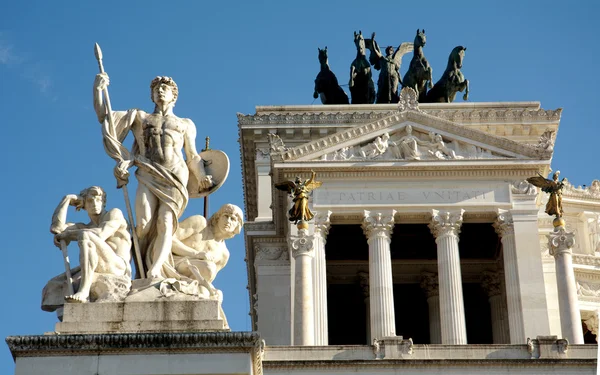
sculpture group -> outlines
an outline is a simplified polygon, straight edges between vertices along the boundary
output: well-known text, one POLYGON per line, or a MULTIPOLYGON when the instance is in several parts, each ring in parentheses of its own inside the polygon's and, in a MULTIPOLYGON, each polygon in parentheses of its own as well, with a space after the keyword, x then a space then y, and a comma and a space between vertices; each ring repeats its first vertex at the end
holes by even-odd
MULTIPOLYGON (((463 99, 468 101, 469 83, 461 72, 462 64, 466 49, 463 45, 455 47, 450 54, 446 69, 439 80, 433 86, 433 71, 423 52, 426 41, 425 30, 418 29, 413 43, 405 42, 396 47, 388 46, 383 54, 373 32, 370 39, 365 39, 360 31, 354 34, 354 42, 357 52, 356 58, 352 62, 350 68, 349 90, 351 95, 350 104, 397 103, 399 99, 399 90, 404 87, 411 87, 417 94, 419 102, 453 102, 457 92, 465 92, 463 99), (412 51, 414 52, 408 69, 402 79, 400 73, 402 56, 412 51), (372 76, 371 67, 380 71, 376 91, 372 76), (370 52, 369 60, 365 55, 368 48, 370 52)), ((315 87, 314 98, 320 97, 323 104, 348 104, 347 96, 339 84, 335 75, 328 66, 327 47, 323 50, 319 49, 319 60, 322 68, 315 81, 315 87)))
MULTIPOLYGON (((150 84, 151 99, 155 106, 151 113, 136 109, 125 111, 112 111, 107 90, 109 79, 102 66, 101 54, 97 45, 96 54, 101 68, 94 81, 93 96, 94 106, 98 120, 102 126, 102 138, 107 154, 118 162, 113 171, 119 188, 124 189, 128 211, 131 211, 126 190, 131 168, 136 167, 135 175, 138 183, 135 199, 135 227, 129 226, 122 212, 115 208, 106 211, 106 192, 96 185, 83 190, 78 194, 69 194, 62 199, 54 213, 51 228, 55 244, 64 251, 66 272, 52 279, 44 290, 42 308, 51 311, 60 307, 62 298, 68 302, 112 301, 125 299, 130 292, 132 270, 130 264, 132 252, 136 255, 137 278, 149 280, 146 284, 156 286, 162 283, 176 286, 177 291, 200 298, 222 299, 222 295, 212 284, 216 275, 227 263, 229 254, 224 241, 240 233, 244 215, 239 207, 227 203, 209 219, 197 214, 179 222, 190 198, 205 197, 219 188, 226 178, 229 167, 227 156, 220 151, 208 150, 198 153, 195 142, 197 130, 192 121, 175 115, 172 111, 178 96, 178 87, 171 77, 156 77, 150 84), (90 223, 68 223, 67 216, 68 206, 87 211, 90 223), (78 243, 80 267, 71 269, 66 252, 69 243, 78 243), (129 133, 133 134, 134 142, 130 151, 121 143, 129 133)), ((133 214, 129 212, 131 222, 133 214)))

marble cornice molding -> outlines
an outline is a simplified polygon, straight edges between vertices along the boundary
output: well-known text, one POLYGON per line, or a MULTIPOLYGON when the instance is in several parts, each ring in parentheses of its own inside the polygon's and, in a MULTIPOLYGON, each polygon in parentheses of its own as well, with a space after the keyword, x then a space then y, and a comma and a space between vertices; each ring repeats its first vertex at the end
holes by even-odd
POLYGON ((600 200, 600 180, 593 180, 590 186, 584 188, 580 186, 576 187, 570 183, 566 183, 563 192, 563 197, 578 199, 587 200, 600 200))
POLYGON ((282 161, 291 161, 306 157, 324 150, 333 149, 346 143, 357 142, 366 137, 370 136, 374 137, 387 128, 398 125, 408 121, 414 123, 413 127, 420 125, 427 126, 439 131, 483 144, 491 146, 517 154, 537 159, 551 159, 553 150, 548 150, 534 146, 524 144, 502 137, 497 136, 475 129, 463 126, 447 120, 420 112, 411 110, 404 112, 396 113, 369 123, 348 128, 316 140, 310 141, 302 145, 291 148, 279 154, 282 161))
MULTIPOLYGON (((350 109, 342 111, 332 111, 322 106, 322 110, 313 112, 301 111, 296 112, 292 111, 255 114, 254 115, 237 113, 238 126, 301 124, 340 124, 359 123, 368 120, 376 120, 397 113, 397 111, 390 108, 378 111, 365 109, 359 111, 350 109)), ((435 117, 459 123, 474 123, 478 124, 497 123, 515 124, 528 123, 548 123, 561 121, 562 108, 551 110, 524 108, 503 108, 433 109, 426 104, 419 107, 420 111, 435 117)))
MULTIPOLYGON (((600 257, 596 256, 589 255, 573 254, 573 264, 576 265, 582 265, 600 267, 600 257)), ((599 278, 600 276, 600 272, 598 272, 599 278)))
POLYGON ((274 222, 270 221, 256 221, 252 222, 248 222, 244 223, 244 230, 247 232, 274 232, 276 231, 276 227, 274 222))
POLYGON ((22 336, 10 336, 5 339, 14 358, 18 357, 46 355, 89 354, 107 353, 108 354, 130 352, 140 353, 149 351, 156 352, 171 352, 176 351, 199 352, 246 352, 253 349, 264 350, 264 344, 257 332, 211 332, 207 333, 130 333, 124 334, 44 335, 22 336))

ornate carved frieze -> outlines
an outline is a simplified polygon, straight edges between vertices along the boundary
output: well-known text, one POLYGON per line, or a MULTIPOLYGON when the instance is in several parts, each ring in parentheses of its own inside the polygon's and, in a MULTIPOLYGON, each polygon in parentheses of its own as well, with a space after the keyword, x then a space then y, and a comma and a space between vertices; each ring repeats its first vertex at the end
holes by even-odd
POLYGON ((577 288, 577 294, 580 296, 590 297, 594 297, 599 298, 600 296, 600 285, 599 283, 595 283, 588 281, 577 280, 576 282, 577 288))
POLYGON ((600 267, 600 257, 596 256, 586 255, 578 255, 574 254, 573 257, 573 262, 574 264, 590 266, 600 267))
POLYGON ((562 113, 562 109, 553 110, 535 109, 498 109, 493 108, 489 109, 459 109, 455 110, 449 109, 422 109, 424 112, 433 116, 460 123, 475 123, 498 122, 521 122, 526 119, 529 122, 538 122, 559 121, 562 113))
POLYGON ((497 271, 495 272, 488 271, 484 271, 481 283, 482 288, 486 291, 488 297, 496 296, 501 294, 501 290, 503 274, 497 271))
POLYGON ((351 124, 362 123, 379 119, 389 116, 396 111, 388 111, 352 112, 331 112, 285 113, 281 114, 277 113, 250 115, 237 114, 239 125, 272 125, 295 124, 351 124))
POLYGON ((428 225, 432 233, 436 239, 440 237, 449 235, 458 236, 460 232, 460 228, 462 224, 464 211, 462 208, 460 211, 447 211, 441 212, 437 210, 432 210, 432 217, 431 221, 428 225))
POLYGON ((153 350, 161 350, 170 351, 179 349, 183 350, 187 349, 192 350, 245 351, 249 348, 260 348, 262 340, 257 332, 213 332, 211 333, 144 333, 117 334, 53 335, 17 336, 10 336, 5 339, 14 357, 15 356, 33 356, 39 353, 58 353, 113 352, 117 350, 121 352, 132 351, 130 352, 153 350))
POLYGON ((285 246, 267 246, 259 243, 254 245, 255 251, 255 264, 274 263, 280 263, 289 264, 289 249, 285 246))
POLYGON ((439 296, 439 288, 438 273, 424 272, 421 276, 420 287, 425 291, 427 298, 434 296, 439 296))
POLYGON ((259 221, 255 222, 248 222, 244 223, 244 227, 245 231, 250 232, 273 232, 277 229, 276 228, 274 223, 269 221, 259 221))
POLYGON ((363 217, 362 228, 368 240, 374 236, 382 236, 390 240, 394 225, 394 218, 396 211, 394 210, 386 212, 373 212, 365 210, 363 217))
POLYGON ((512 216, 510 212, 502 210, 498 212, 497 220, 492 224, 497 234, 501 237, 503 237, 514 234, 514 224, 512 216))
POLYGON ((580 186, 576 187, 570 183, 565 179, 564 183, 563 194, 564 197, 584 199, 600 199, 600 180, 593 180, 590 186, 580 186))

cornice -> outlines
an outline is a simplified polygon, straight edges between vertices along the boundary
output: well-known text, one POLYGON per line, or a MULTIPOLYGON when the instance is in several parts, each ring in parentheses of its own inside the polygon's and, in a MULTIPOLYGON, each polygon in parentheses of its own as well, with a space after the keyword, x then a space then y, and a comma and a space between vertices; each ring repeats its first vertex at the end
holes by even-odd
POLYGON ((259 348, 263 344, 257 332, 216 332, 214 333, 147 333, 113 334, 57 335, 10 336, 5 339, 14 358, 27 356, 77 354, 99 353, 161 351, 177 351, 247 352, 251 349, 259 348))

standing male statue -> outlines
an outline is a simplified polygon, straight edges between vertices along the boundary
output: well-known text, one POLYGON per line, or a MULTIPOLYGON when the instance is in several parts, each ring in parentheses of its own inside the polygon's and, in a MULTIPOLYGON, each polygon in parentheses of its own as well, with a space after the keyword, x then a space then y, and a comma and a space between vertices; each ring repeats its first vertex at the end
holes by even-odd
MULTIPOLYGON (((130 280, 131 274, 130 262, 131 258, 131 238, 127 228, 127 223, 121 211, 117 208, 106 211, 106 194, 103 189, 97 186, 92 186, 81 191, 79 195, 71 194, 65 196, 55 210, 52 219, 51 232, 55 234, 54 241, 58 247, 63 240, 66 245, 70 242, 77 242, 80 250, 80 273, 81 279, 77 292, 73 295, 52 296, 53 292, 44 293, 45 297, 42 305, 51 305, 50 300, 63 297, 68 302, 87 302, 90 296, 90 292, 95 273, 121 276, 126 280, 130 280), (84 209, 90 218, 90 223, 67 223, 67 211, 69 206, 74 206, 77 210, 84 209)), ((61 285, 60 289, 62 292, 62 275, 58 277, 61 285)))
MULTIPOLYGON (((189 119, 179 118, 173 112, 178 93, 177 84, 169 77, 157 77, 150 83, 151 98, 155 105, 154 111, 150 113, 135 109, 127 111, 112 111, 112 122, 114 128, 108 133, 116 135, 114 139, 108 141, 118 144, 108 146, 105 137, 105 148, 114 147, 122 147, 121 143, 130 130, 134 135, 134 143, 128 159, 124 159, 115 168, 114 173, 121 187, 127 183, 129 173, 128 169, 135 164, 138 183, 135 202, 136 230, 139 240, 141 255, 145 260, 148 278, 163 278, 162 266, 171 254, 173 235, 177 229, 178 219, 186 207, 190 194, 196 195, 211 188, 214 183, 211 176, 206 174, 195 144, 196 130, 194 123, 189 119), (197 191, 188 191, 188 186, 197 186, 197 191)), ((104 73, 96 75, 94 86, 94 106, 99 122, 106 127, 109 122, 105 122, 108 112, 102 93, 109 84, 109 77, 104 73)))

